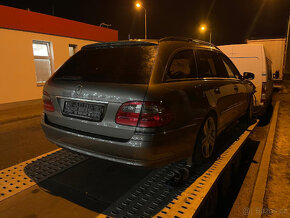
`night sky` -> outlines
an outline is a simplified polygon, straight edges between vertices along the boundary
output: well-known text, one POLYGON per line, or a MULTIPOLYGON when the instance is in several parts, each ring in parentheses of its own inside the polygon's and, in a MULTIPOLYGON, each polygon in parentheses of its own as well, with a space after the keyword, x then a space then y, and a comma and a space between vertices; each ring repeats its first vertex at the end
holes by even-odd
MULTIPOLYGON (((213 43, 218 44, 243 43, 248 38, 261 38, 282 37, 286 37, 288 19, 290 8, 290 0, 189 0, 143 0, 142 2, 147 11, 147 16, 148 38, 157 39, 167 36, 183 36, 208 40, 209 36, 208 33, 201 35, 198 30, 201 23, 207 23, 212 32, 213 43)), ((113 25, 110 27, 119 31, 119 39, 128 39, 128 34, 133 38, 144 38, 144 11, 135 9, 135 0, 82 0, 78 1, 56 0, 37 1, 29 0, 0 0, 0 4, 13 7, 24 9, 28 8, 32 11, 56 16, 87 23, 97 25, 103 22, 113 25)))

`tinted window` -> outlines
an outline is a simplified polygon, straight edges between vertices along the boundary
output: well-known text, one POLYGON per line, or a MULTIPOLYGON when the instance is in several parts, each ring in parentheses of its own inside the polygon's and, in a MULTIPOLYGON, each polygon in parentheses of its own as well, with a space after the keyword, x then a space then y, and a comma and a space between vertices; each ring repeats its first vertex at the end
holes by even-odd
POLYGON ((227 72, 229 76, 229 77, 233 78, 237 78, 237 79, 241 78, 241 76, 239 72, 235 66, 227 57, 223 56, 221 56, 223 63, 225 66, 227 70, 227 72))
POLYGON ((209 51, 203 51, 201 50, 199 51, 198 52, 197 64, 198 68, 198 74, 200 78, 211 77, 228 77, 226 70, 224 66, 220 60, 218 58, 216 53, 209 51))
POLYGON ((168 79, 175 79, 192 78, 196 78, 197 76, 194 59, 193 50, 185 50, 177 53, 173 58, 168 69, 167 76, 168 79))
POLYGON ((136 46, 132 47, 105 48, 97 49, 84 49, 77 53, 64 64, 54 75, 53 79, 66 80, 72 80, 96 82, 107 83, 141 84, 145 84, 149 82, 154 61, 156 53, 156 46, 136 46))

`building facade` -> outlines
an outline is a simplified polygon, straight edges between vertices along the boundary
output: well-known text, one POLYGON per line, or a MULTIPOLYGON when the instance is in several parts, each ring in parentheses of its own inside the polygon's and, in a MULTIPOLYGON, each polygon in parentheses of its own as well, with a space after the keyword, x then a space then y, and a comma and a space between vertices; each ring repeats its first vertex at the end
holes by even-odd
POLYGON ((41 98, 42 94, 42 88, 45 82, 54 72, 60 66, 72 55, 79 50, 85 45, 97 42, 112 41, 118 40, 118 31, 65 19, 33 12, 4 6, 0 6, 0 104, 21 101, 37 99, 41 98))

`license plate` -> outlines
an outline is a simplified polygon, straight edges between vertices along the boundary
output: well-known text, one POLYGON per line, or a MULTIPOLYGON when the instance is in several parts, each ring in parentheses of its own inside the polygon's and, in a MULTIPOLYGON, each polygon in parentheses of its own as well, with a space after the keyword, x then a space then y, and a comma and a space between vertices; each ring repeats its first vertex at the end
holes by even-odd
POLYGON ((65 101, 64 107, 63 110, 63 115, 73 117, 78 118, 95 121, 100 121, 102 120, 105 108, 105 105, 100 104, 83 102, 79 101, 65 101))

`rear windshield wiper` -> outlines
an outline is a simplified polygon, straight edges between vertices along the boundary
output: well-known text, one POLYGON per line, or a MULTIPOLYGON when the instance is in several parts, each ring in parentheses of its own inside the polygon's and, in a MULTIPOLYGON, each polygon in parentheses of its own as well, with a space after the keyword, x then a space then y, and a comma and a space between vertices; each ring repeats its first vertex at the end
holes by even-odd
POLYGON ((71 80, 74 81, 81 80, 84 78, 81 76, 61 76, 59 77, 55 77, 52 79, 57 80, 71 80))

